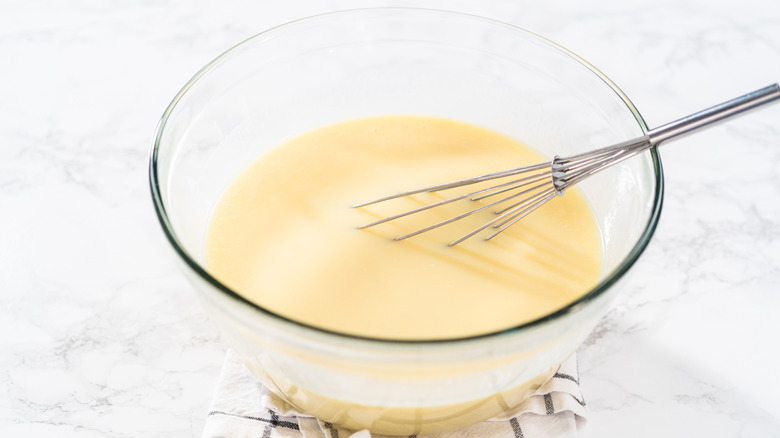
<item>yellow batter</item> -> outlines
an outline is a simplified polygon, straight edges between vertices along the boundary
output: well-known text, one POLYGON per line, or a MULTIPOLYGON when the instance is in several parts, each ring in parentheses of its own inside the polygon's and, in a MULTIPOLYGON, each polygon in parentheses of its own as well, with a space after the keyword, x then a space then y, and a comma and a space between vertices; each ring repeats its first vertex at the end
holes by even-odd
POLYGON ((529 148, 506 136, 470 124, 428 117, 388 116, 348 121, 317 129, 292 139, 251 164, 225 192, 213 214, 207 241, 207 267, 220 281, 255 303, 289 318, 326 329, 364 336, 394 339, 440 339, 477 335, 509 328, 550 313, 584 294, 600 278, 601 248, 596 224, 582 195, 572 189, 486 243, 478 235, 452 248, 445 245, 491 218, 487 212, 399 242, 390 239, 475 207, 472 203, 458 203, 361 231, 357 226, 458 192, 454 191, 420 195, 356 209, 350 205, 392 193, 546 160, 529 148))

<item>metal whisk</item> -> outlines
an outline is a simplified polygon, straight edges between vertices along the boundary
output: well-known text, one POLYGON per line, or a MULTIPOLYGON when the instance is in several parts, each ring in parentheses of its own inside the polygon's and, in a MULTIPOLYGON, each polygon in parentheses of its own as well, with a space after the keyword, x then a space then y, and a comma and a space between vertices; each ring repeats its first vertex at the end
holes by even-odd
POLYGON ((746 111, 780 99, 780 84, 774 84, 653 129, 643 136, 600 149, 568 157, 555 156, 551 162, 530 165, 408 191, 354 205, 355 208, 424 192, 435 192, 502 178, 517 177, 497 185, 460 195, 362 225, 357 228, 367 228, 449 203, 468 199, 475 201, 502 194, 508 194, 496 201, 483 205, 459 215, 393 239, 402 240, 456 221, 476 213, 496 207, 496 217, 448 244, 455 245, 490 227, 494 229, 484 240, 491 239, 556 196, 562 196, 567 189, 592 175, 662 143, 732 117, 746 111))

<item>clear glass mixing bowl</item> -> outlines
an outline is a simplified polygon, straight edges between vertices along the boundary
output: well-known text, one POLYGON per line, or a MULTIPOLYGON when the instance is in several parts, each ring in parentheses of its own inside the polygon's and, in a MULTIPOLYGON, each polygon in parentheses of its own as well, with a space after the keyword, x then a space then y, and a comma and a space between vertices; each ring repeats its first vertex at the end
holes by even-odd
POLYGON ((549 315, 501 332, 460 339, 420 341, 381 340, 329 332, 283 317, 250 302, 212 277, 204 267, 204 242, 211 212, 223 191, 247 165, 289 137, 329 123, 371 115, 416 114, 462 120, 507 134, 549 156, 574 154, 644 134, 646 125, 627 97, 599 71, 569 51, 533 33, 492 20, 444 11, 397 9, 371 9, 339 12, 296 21, 261 33, 232 48, 199 71, 174 98, 159 124, 150 160, 150 182, 155 207, 165 233, 208 312, 226 340, 261 382, 303 411, 348 428, 403 435, 455 429, 506 412, 528 397, 583 341, 607 309, 622 281, 649 241, 658 220, 662 198, 662 168, 655 149, 597 175, 580 186, 594 212, 603 237, 604 267, 602 281, 577 301, 549 315))

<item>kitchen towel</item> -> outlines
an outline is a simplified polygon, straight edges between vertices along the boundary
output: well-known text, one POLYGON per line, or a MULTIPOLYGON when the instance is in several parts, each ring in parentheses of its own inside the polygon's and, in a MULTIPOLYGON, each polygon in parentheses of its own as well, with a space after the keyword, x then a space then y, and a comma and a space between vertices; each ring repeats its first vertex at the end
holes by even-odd
MULTIPOLYGON (((228 350, 216 391, 203 433, 205 438, 390 438, 383 435, 372 434, 366 430, 356 431, 342 429, 331 424, 300 413, 253 378, 238 356, 232 350, 228 350)), ((572 355, 563 363, 555 374, 531 397, 511 412, 464 429, 452 432, 410 436, 417 438, 458 438, 473 437, 498 438, 575 437, 579 428, 584 424, 587 410, 579 385, 576 355, 572 355)))

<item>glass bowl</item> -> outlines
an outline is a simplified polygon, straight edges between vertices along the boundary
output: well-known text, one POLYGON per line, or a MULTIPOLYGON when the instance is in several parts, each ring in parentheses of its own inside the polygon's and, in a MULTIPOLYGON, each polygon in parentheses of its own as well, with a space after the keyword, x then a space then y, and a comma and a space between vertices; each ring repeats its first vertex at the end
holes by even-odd
POLYGON ((575 302, 541 318, 499 332, 459 339, 414 341, 375 339, 332 332, 288 319, 252 303, 211 276, 204 266, 205 237, 211 213, 224 190, 247 165, 285 140, 303 132, 335 122, 374 115, 399 114, 427 115, 465 121, 509 135, 549 156, 573 154, 642 135, 647 127, 627 97, 605 76, 571 52, 533 33, 489 19, 442 11, 392 8, 343 11, 300 20, 263 32, 233 47, 200 70, 175 97, 159 123, 150 159, 150 181, 154 205, 164 231, 188 277, 225 340, 238 353, 255 377, 299 410, 343 427, 399 436, 456 429, 511 411, 553 374, 557 366, 578 348, 606 310, 654 231, 661 210, 663 179, 659 155, 653 149, 585 181, 579 186, 594 212, 602 237, 605 265, 600 283, 575 302))

